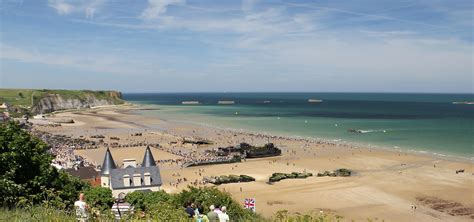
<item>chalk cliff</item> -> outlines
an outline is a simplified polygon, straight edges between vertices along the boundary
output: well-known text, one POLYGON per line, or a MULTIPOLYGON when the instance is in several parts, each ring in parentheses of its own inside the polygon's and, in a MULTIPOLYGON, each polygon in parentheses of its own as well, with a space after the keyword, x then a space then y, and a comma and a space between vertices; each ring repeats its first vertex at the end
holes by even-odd
POLYGON ((114 91, 72 91, 75 93, 48 93, 44 94, 39 97, 33 97, 33 105, 30 110, 34 113, 47 113, 56 111, 60 110, 73 109, 79 109, 90 108, 95 106, 114 105, 123 104, 122 96, 120 92, 114 91))

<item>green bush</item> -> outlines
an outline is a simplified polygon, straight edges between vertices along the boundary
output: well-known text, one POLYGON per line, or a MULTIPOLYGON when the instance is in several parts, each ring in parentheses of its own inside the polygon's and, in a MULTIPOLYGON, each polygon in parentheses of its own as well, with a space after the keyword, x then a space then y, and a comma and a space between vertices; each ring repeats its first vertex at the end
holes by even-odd
POLYGON ((173 202, 177 205, 184 207, 189 203, 194 203, 199 204, 203 207, 204 213, 208 213, 210 205, 221 206, 227 206, 227 211, 232 220, 250 220, 256 218, 261 218, 260 216, 255 214, 251 211, 243 208, 241 204, 232 199, 231 195, 228 193, 219 191, 219 190, 213 187, 206 187, 202 188, 188 187, 189 190, 184 190, 181 192, 173 195, 173 202))
POLYGON ((87 184, 61 170, 59 171, 50 165, 53 158, 47 151, 48 146, 37 138, 31 136, 14 122, 5 123, 0 125, 0 142, 1 146, 0 153, 0 200, 1 205, 10 207, 19 206, 23 206, 42 203, 50 205, 54 205, 59 208, 64 208, 72 206, 80 191, 89 186, 87 184))
POLYGON ((154 221, 189 221, 188 216, 188 215, 184 210, 184 208, 178 208, 178 209, 173 205, 169 203, 165 202, 159 202, 161 203, 156 203, 149 205, 147 205, 147 211, 150 218, 154 221))
POLYGON ((105 211, 109 209, 113 204, 114 203, 114 199, 112 193, 112 192, 109 188, 101 187, 92 187, 86 190, 85 189, 84 194, 86 198, 86 202, 91 206, 101 211, 105 211))
POLYGON ((135 207, 135 209, 143 211, 147 210, 147 206, 150 206, 154 204, 161 203, 171 203, 172 196, 163 191, 160 191, 147 193, 140 191, 135 191, 126 195, 126 201, 135 207))

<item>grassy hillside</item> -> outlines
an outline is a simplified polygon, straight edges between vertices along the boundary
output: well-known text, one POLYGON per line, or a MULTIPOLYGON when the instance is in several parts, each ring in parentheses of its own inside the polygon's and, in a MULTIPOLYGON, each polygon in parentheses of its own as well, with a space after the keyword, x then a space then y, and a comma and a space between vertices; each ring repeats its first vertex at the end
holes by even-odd
POLYGON ((10 105, 15 112, 25 113, 29 111, 37 102, 43 98, 48 95, 60 95, 64 99, 77 99, 83 101, 87 98, 94 97, 99 100, 106 100, 114 104, 123 104, 124 101, 121 98, 120 92, 114 91, 102 91, 80 90, 60 90, 38 89, 0 89, 0 104, 5 102, 10 105))

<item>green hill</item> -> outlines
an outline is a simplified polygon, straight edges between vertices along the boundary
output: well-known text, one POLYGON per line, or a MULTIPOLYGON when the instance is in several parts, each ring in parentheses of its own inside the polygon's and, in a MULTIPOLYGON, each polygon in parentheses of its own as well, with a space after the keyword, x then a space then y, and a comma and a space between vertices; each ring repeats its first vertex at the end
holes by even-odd
POLYGON ((89 108, 94 106, 123 104, 121 93, 117 91, 102 91, 80 90, 60 90, 38 89, 0 89, 0 104, 4 103, 8 104, 10 112, 15 113, 27 114, 44 113, 67 109, 89 108))

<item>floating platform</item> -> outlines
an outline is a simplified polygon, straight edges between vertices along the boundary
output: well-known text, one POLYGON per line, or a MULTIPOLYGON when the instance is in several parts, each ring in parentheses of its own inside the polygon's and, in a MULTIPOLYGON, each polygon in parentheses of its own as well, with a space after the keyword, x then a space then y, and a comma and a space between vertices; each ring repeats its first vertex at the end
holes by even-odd
POLYGON ((225 105, 230 105, 235 104, 235 101, 218 101, 218 104, 225 105))
POLYGON ((458 102, 453 102, 453 104, 459 104, 470 105, 474 105, 474 102, 468 101, 456 101, 458 102))
POLYGON ((200 104, 199 101, 182 101, 181 103, 184 105, 196 105, 200 104))
POLYGON ((324 101, 320 99, 319 99, 308 99, 308 102, 311 103, 320 103, 324 101))

